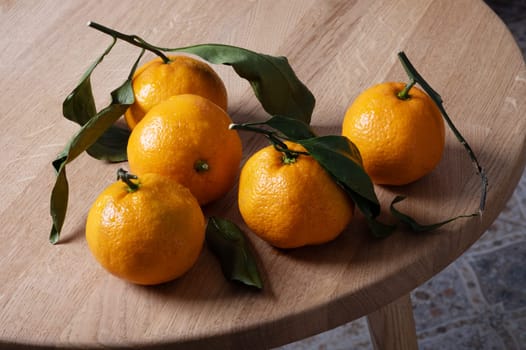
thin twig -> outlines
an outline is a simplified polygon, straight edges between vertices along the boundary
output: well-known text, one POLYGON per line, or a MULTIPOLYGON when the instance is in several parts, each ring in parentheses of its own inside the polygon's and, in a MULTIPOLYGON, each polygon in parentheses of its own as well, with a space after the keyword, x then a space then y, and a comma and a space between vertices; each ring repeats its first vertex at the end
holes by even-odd
POLYGON ((404 52, 399 52, 398 56, 404 68, 410 79, 410 80, 415 81, 420 85, 436 104, 443 117, 446 121, 449 127, 457 139, 466 150, 475 168, 481 179, 481 194, 479 206, 479 215, 482 215, 485 208, 486 197, 487 195, 488 181, 487 176, 485 171, 479 163, 474 152, 467 142, 455 126, 445 110, 441 96, 426 82, 413 66, 404 52))

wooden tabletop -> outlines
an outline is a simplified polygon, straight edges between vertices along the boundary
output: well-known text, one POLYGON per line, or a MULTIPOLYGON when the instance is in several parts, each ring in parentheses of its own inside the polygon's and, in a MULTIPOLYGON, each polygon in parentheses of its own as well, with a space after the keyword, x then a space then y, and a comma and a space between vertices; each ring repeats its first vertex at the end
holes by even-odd
MULTIPOLYGON (((281 1, 74 1, 4 1, 0 3, 0 65, 1 171, 0 318, 0 346, 7 344, 71 347, 182 345, 209 348, 266 348, 286 343, 326 330, 369 313, 411 291, 457 258, 492 224, 516 186, 526 160, 526 69, 521 55, 506 27, 482 1, 466 0, 346 1, 285 0, 281 1), (334 242, 321 246, 284 251, 271 248, 251 233, 247 234, 257 253, 265 287, 260 293, 226 282, 214 256, 205 248, 195 267, 180 280, 156 287, 135 286, 111 276, 94 261, 84 240, 85 218, 91 203, 105 186, 114 180, 117 165, 104 163, 83 155, 68 166, 71 199, 60 245, 53 246, 47 241, 51 224, 49 198, 55 175, 51 163, 78 127, 61 117, 61 103, 93 60, 103 52, 111 39, 85 25, 91 20, 169 48, 211 42, 240 46, 267 54, 287 56, 297 74, 317 98, 312 124, 318 134, 338 134, 346 107, 361 90, 373 84, 390 80, 407 80, 395 54, 403 49, 421 74, 442 95, 448 112, 487 170, 490 187, 483 217, 459 220, 427 235, 415 234, 401 228, 383 241, 369 236, 363 217, 359 213, 345 232, 334 242)), ((397 193, 410 197, 401 207, 422 222, 432 222, 478 209, 479 180, 462 146, 448 131, 445 153, 437 170, 419 182, 400 188, 376 188, 384 210, 397 193)), ((109 92, 124 81, 138 50, 122 41, 95 71, 92 82, 99 106, 107 105, 109 92)), ((215 66, 229 90, 229 112, 235 121, 267 118, 248 85, 227 66, 215 66)), ((206 213, 227 217, 246 229, 238 212, 235 187, 225 198, 204 209, 206 213)), ((245 158, 266 143, 260 136, 242 134, 245 158)))

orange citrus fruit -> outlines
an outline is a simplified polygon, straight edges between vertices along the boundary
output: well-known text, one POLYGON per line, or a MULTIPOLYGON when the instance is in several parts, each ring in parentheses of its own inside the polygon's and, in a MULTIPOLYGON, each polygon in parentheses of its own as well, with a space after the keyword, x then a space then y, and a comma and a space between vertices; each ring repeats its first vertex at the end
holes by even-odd
POLYGON ((200 206, 187 188, 159 174, 145 174, 133 180, 129 174, 125 173, 127 183, 119 180, 107 187, 94 202, 88 214, 86 226, 86 237, 89 248, 96 259, 106 270, 118 277, 133 283, 147 285, 164 283, 179 277, 193 266, 201 252, 204 240, 205 222, 200 206))
POLYGON ((186 56, 179 55, 177 56, 169 56, 170 62, 164 63, 160 57, 146 63, 137 69, 132 80, 132 85, 134 93, 135 101, 128 109, 125 114, 125 119, 131 130, 136 125, 151 108, 160 102, 174 95, 185 94, 195 94, 207 98, 225 110, 227 109, 227 93, 224 85, 221 79, 217 74, 208 64, 193 58, 186 56))
POLYGON ((438 165, 443 153, 445 142, 445 126, 439 109, 429 96, 417 87, 412 87, 406 100, 397 96, 404 89, 405 83, 387 82, 370 87, 357 97, 346 112, 342 127, 342 134, 350 139, 358 148, 362 156, 364 168, 374 183, 388 185, 404 185, 415 181, 429 173, 438 165))
MULTIPOLYGON (((294 248, 303 246, 320 244, 333 240, 342 232, 352 219, 354 206, 346 194, 334 181, 315 159, 308 155, 300 154, 294 159, 285 158, 283 153, 278 151, 272 145, 260 150, 251 156, 244 165, 240 175, 238 199, 239 209, 246 224, 255 234, 272 245, 279 248, 294 248)), ((285 142, 289 149, 298 152, 305 152, 304 148, 297 144, 285 142)))
POLYGON ((197 95, 184 94, 173 96, 152 108, 145 116, 143 120, 133 129, 128 142, 127 152, 130 170, 139 176, 146 173, 158 173, 169 177, 188 187, 202 205, 217 199, 230 190, 236 180, 242 155, 242 145, 237 131, 228 129, 232 121, 225 111, 209 100, 197 95))

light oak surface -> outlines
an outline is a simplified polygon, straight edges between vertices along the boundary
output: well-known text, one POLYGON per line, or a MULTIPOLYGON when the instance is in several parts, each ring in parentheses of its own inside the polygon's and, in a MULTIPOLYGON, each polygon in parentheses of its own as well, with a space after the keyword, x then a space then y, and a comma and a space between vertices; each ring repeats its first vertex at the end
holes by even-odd
MULTIPOLYGON (((526 160, 526 69, 520 52, 501 20, 480 0, 337 1, 291 0, 277 1, 4 1, 0 2, 0 59, 1 177, 0 312, 0 344, 73 347, 181 345, 185 348, 268 348, 301 339, 371 313, 398 299, 382 317, 407 318, 395 310, 410 291, 440 271, 473 244, 498 215, 518 182, 526 160), (311 125, 320 134, 338 134, 345 109, 361 90, 373 84, 390 80, 407 80, 395 54, 403 49, 420 72, 443 97, 446 109, 485 167, 490 184, 486 210, 482 218, 460 220, 424 236, 401 229, 385 240, 371 238, 360 213, 340 238, 326 245, 287 251, 273 249, 249 232, 248 237, 257 252, 265 286, 260 293, 226 282, 214 256, 205 248, 195 267, 180 280, 157 287, 137 287, 107 274, 93 259, 84 240, 85 215, 99 191, 114 180, 118 165, 107 164, 82 155, 67 167, 71 198, 60 244, 53 246, 47 242, 50 228, 49 199, 54 177, 51 162, 78 127, 61 117, 61 104, 90 63, 104 51, 111 38, 85 26, 91 20, 162 46, 175 47, 208 42, 231 44, 269 54, 287 56, 297 74, 318 98, 311 125)), ((477 210, 480 182, 461 144, 448 132, 445 152, 439 167, 422 181, 400 188, 376 188, 384 210, 397 193, 410 197, 400 207, 425 223, 477 210)), ((107 105, 109 92, 125 79, 139 50, 121 42, 94 72, 92 82, 99 106, 107 105)), ((248 85, 228 67, 215 66, 229 90, 229 111, 235 122, 267 118, 248 85)), ((235 188, 225 198, 206 208, 204 212, 229 218, 245 228, 238 213, 235 188)), ((245 157, 266 143, 260 136, 242 134, 245 157)))

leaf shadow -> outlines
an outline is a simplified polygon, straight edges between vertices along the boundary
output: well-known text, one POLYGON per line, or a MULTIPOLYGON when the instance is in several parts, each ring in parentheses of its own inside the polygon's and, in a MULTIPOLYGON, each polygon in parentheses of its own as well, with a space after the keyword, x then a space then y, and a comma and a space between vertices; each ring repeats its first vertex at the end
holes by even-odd
MULTIPOLYGON (((217 259, 205 245, 201 254, 195 265, 186 273, 182 276, 172 281, 159 285, 147 287, 151 293, 158 295, 169 300, 190 300, 210 302, 219 300, 223 301, 232 301, 237 302, 241 298, 274 298, 274 293, 271 287, 270 282, 261 266, 261 261, 258 261, 258 267, 260 271, 263 282, 263 289, 259 290, 255 288, 244 285, 238 282, 228 280, 224 277, 219 263, 217 259)), ((137 286, 141 288, 144 286, 137 286)))
POLYGON ((275 248, 283 255, 293 260, 322 269, 337 265, 344 266, 350 263, 356 254, 359 247, 363 245, 365 241, 369 240, 370 236, 364 218, 360 215, 359 217, 355 212, 355 216, 351 222, 341 234, 333 240, 323 244, 306 246, 288 250, 275 248))
POLYGON ((159 285, 151 287, 152 292, 168 298, 176 299, 210 301, 218 300, 227 301, 237 301, 241 298, 256 299, 266 298, 275 299, 275 294, 261 255, 261 247, 254 241, 254 237, 245 225, 237 206, 237 180, 236 185, 222 198, 203 207, 204 217, 221 216, 237 224, 244 233, 248 245, 254 256, 263 285, 262 291, 235 281, 230 281, 223 274, 220 263, 205 242, 201 254, 196 263, 188 272, 176 280, 159 285))
POLYGON ((63 230, 63 234, 61 235, 60 239, 56 244, 56 245, 65 244, 71 243, 79 240, 85 237, 85 225, 77 225, 77 226, 73 231, 63 230))

